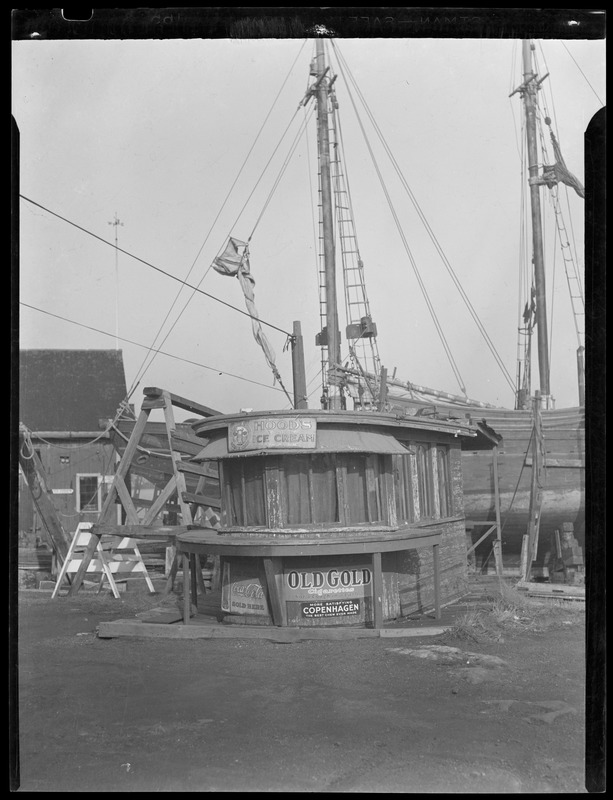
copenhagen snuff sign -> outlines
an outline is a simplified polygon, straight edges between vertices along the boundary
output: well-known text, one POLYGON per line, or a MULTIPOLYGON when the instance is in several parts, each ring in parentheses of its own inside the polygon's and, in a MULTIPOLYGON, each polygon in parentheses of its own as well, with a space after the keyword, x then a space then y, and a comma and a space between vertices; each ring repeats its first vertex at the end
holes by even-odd
POLYGON ((242 452, 251 450, 294 449, 316 449, 316 419, 309 417, 267 417, 265 418, 252 418, 230 423, 228 430, 228 452, 242 452))

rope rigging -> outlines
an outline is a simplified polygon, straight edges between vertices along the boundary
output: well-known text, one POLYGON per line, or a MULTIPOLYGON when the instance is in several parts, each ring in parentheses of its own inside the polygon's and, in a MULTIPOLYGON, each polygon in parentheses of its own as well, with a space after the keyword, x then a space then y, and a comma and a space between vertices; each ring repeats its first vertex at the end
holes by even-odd
MULTIPOLYGON (((281 391, 264 383, 214 367, 197 362, 162 350, 158 348, 156 352, 167 357, 195 366, 211 371, 215 372, 219 375, 230 377, 255 385, 267 388, 271 388, 276 391, 281 391)), ((115 334, 74 321, 67 318, 36 307, 20 301, 20 305, 40 312, 61 320, 107 336, 111 336, 115 337, 115 334)), ((120 336, 119 339, 129 344, 149 350, 150 346, 120 336)), ((132 388, 126 399, 130 398, 134 391, 132 388)))
MULTIPOLYGON (((445 254, 399 166, 361 92, 349 70, 347 69, 350 78, 363 105, 377 135, 404 189, 411 201, 423 225, 474 321, 509 385, 514 389, 513 381, 504 363, 498 353, 493 343, 445 254)), ((454 372, 464 394, 465 390, 456 367, 454 372)), ((455 363, 447 345, 445 349, 452 364, 452 368, 455 363)), ((351 101, 359 121, 359 116, 353 99, 350 93, 351 101)), ((374 160, 372 149, 367 141, 368 150, 374 160)), ((359 123, 366 141, 367 137, 361 123, 359 123)), ((412 256, 410 256, 412 267, 416 270, 412 256)), ((339 64, 342 56, 339 55, 339 64)), ((336 51, 338 47, 333 44, 336 51)), ((425 292, 424 286, 421 292, 425 292)), ((409 245, 405 245, 406 250, 409 245)))
MULTIPOLYGON (((184 280, 187 281, 210 236, 238 181, 274 109, 284 87, 303 49, 305 43, 303 43, 274 99, 272 104, 257 133, 213 221, 192 263, 184 280)), ((133 384, 134 389, 139 384, 156 357, 155 352, 148 361, 146 356, 136 374, 133 384)), ((196 293, 194 289, 159 345, 162 346, 166 341, 190 303, 196 293)), ((177 293, 157 332, 151 345, 153 349, 183 289, 182 286, 177 293)), ((198 283, 196 288, 199 288, 210 271, 211 266, 209 266, 198 283)))
MULTIPOLYGON (((521 152, 522 176, 522 201, 524 200, 528 185, 543 186, 549 190, 549 200, 553 215, 553 239, 557 246, 553 247, 551 275, 549 290, 551 308, 549 326, 553 330, 556 290, 556 256, 559 246, 562 257, 572 310, 575 333, 578 348, 583 348, 583 323, 585 308, 581 277, 577 268, 577 248, 572 225, 568 188, 572 188, 579 197, 584 198, 585 194, 582 184, 567 168, 552 123, 555 113, 550 83, 544 79, 550 76, 545 63, 543 72, 545 77, 539 78, 540 70, 536 51, 532 45, 533 65, 530 76, 519 88, 514 90, 509 96, 528 91, 528 82, 533 85, 535 93, 539 93, 541 102, 535 102, 537 136, 540 148, 538 175, 528 179, 527 153, 524 147, 521 152), (566 187, 566 204, 571 222, 569 237, 560 202, 559 184, 566 187), (548 109, 547 92, 551 97, 552 114, 548 109), (550 156, 550 144, 553 152, 550 156)), ((520 287, 520 298, 527 298, 523 313, 524 327, 519 326, 518 353, 517 399, 518 407, 524 407, 530 395, 531 342, 537 311, 534 300, 534 281, 532 260, 526 255, 526 272, 524 288, 520 287), (523 352, 520 356, 521 336, 525 336, 523 352)), ((549 337, 549 364, 553 351, 553 336, 549 337)), ((525 142, 526 125, 523 119, 521 142, 525 142)), ((522 226, 527 215, 526 207, 522 204, 522 226)), ((544 210, 544 198, 540 202, 541 217, 544 210)), ((544 258, 546 242, 544 238, 542 244, 544 258)))
MULTIPOLYGON (((127 396, 131 396, 161 350, 161 346, 165 343, 196 293, 202 294, 240 313, 251 317, 254 323, 253 316, 199 288, 212 267, 207 269, 197 285, 189 284, 188 280, 204 248, 244 169, 293 69, 300 56, 305 43, 303 42, 284 80, 279 89, 267 114, 220 207, 199 250, 183 280, 134 255, 71 221, 23 195, 19 195, 27 201, 108 245, 113 246, 116 252, 121 252, 162 273, 181 284, 153 339, 151 346, 147 348, 149 353, 143 360, 137 371, 127 396), (190 288, 192 292, 162 340, 159 347, 155 347, 184 288, 190 288)), ((258 317, 258 322, 280 331, 290 338, 292 334, 258 317)), ((287 395, 278 371, 275 377, 287 395)), ((259 180, 247 199, 246 204, 257 187, 259 180)), ((287 126, 289 128, 294 117, 287 126)))
MULTIPOLYGON (((333 47, 339 59, 339 69, 345 80, 349 96, 374 167, 391 212, 406 253, 408 257, 446 354, 462 393, 466 396, 466 391, 463 380, 456 363, 433 305, 412 252, 405 235, 397 213, 377 162, 371 145, 361 120, 342 67, 344 61, 338 52, 337 45, 333 42, 333 47)), ((403 180, 399 168, 388 147, 358 87, 347 69, 348 73, 365 108, 368 116, 393 164, 399 176, 403 180)), ((410 196, 415 206, 415 199, 410 192, 410 196)), ((409 186, 403 181, 406 190, 409 186)))

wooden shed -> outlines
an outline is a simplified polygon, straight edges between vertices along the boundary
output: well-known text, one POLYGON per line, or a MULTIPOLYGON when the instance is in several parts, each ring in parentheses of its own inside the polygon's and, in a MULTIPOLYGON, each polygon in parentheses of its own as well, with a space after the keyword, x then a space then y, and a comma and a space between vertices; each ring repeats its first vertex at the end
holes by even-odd
MULTIPOLYGON (((101 428, 101 421, 114 418, 127 393, 122 350, 80 350, 36 349, 20 351, 19 376, 19 421, 27 432, 27 444, 39 456, 56 510, 67 533, 74 533, 79 522, 95 522, 116 468, 117 455, 108 435, 101 428)), ((25 477, 20 472, 19 485, 19 538, 21 547, 33 548, 40 541, 42 530, 25 477)))
POLYGON ((477 435, 471 425, 367 411, 291 410, 213 417, 193 425, 204 445, 194 461, 214 460, 218 465, 221 485, 221 523, 216 533, 189 532, 179 537, 179 549, 186 553, 214 552, 220 554, 222 575, 222 611, 226 622, 305 626, 360 625, 368 628, 449 602, 465 593, 467 578, 461 459, 461 439, 477 435))

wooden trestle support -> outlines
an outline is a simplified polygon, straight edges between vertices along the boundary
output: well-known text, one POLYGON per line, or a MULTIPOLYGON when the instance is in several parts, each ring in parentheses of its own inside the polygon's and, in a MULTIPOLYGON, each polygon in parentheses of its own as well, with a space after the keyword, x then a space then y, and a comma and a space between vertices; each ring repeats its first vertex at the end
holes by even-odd
MULTIPOLYGON (((174 543, 176 536, 194 527, 194 519, 199 507, 209 508, 219 513, 220 503, 219 498, 203 494, 203 488, 208 474, 203 466, 184 460, 185 450, 177 434, 173 406, 207 417, 217 415, 216 411, 159 388, 149 387, 144 389, 145 398, 142 403, 140 412, 115 473, 112 484, 103 504, 98 521, 91 528, 91 540, 83 554, 83 560, 73 579, 68 595, 75 595, 82 583, 88 566, 102 537, 129 537, 137 540, 165 544, 172 552, 171 566, 167 578, 165 593, 169 592, 173 587, 179 564, 174 543), (171 462, 171 476, 141 519, 126 481, 146 429, 150 414, 155 409, 162 409, 171 462), (176 497, 180 509, 182 525, 165 525, 158 522, 159 516, 171 500, 176 497), (125 511, 125 525, 111 521, 116 515, 117 500, 125 511), (195 492, 187 492, 186 475, 190 475, 198 480, 195 492)), ((191 571, 197 575, 199 589, 204 592, 204 582, 200 566, 195 555, 191 571)), ((201 449, 203 441, 194 435, 192 444, 201 449)))

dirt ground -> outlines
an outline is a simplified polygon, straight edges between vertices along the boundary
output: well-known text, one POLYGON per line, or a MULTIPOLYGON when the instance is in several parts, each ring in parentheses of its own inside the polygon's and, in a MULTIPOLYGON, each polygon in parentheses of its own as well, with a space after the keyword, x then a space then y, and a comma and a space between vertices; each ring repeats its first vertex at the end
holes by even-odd
POLYGON ((155 603, 145 592, 126 592, 121 599, 88 593, 51 600, 49 592, 21 591, 18 606, 19 791, 185 791, 312 792, 585 793, 585 617, 575 609, 556 618, 555 624, 525 631, 519 624, 499 641, 441 637, 359 639, 347 641, 305 641, 283 644, 257 639, 216 639, 192 640, 97 638, 98 622, 127 618, 155 603))

